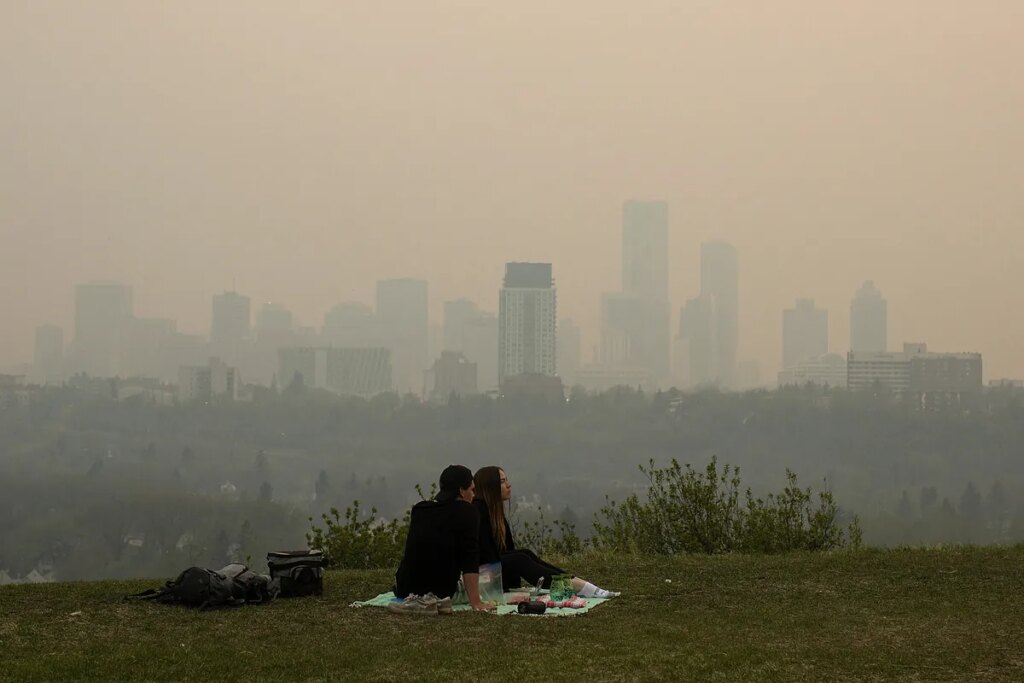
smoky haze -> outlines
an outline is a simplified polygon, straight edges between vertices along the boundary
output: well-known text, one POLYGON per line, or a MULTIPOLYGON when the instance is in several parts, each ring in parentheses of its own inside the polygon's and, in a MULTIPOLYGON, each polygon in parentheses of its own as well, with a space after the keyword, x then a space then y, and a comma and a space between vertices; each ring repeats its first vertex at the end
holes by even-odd
POLYGON ((852 3, 568 0, 561 2, 305 2, 293 8, 277 2, 78 3, 7 0, 0 9, 0 305, 0 367, 29 361, 34 326, 53 321, 70 333, 74 285, 99 278, 132 284, 137 314, 175 318, 183 331, 204 334, 209 328, 211 294, 228 289, 287 304, 305 324, 319 325, 326 311, 341 300, 372 302, 376 279, 413 276, 430 282, 431 319, 440 322, 442 301, 467 296, 493 311, 505 261, 551 261, 557 278, 559 313, 582 325, 584 359, 598 343, 600 293, 619 287, 621 203, 629 198, 661 198, 669 204, 672 328, 684 301, 698 292, 700 242, 722 238, 737 246, 740 261, 739 358, 757 358, 767 378, 780 363, 782 310, 805 296, 828 310, 832 351, 846 351, 849 300, 864 280, 875 280, 889 301, 889 342, 926 341, 932 349, 983 352, 987 377, 1023 375, 1024 323, 1007 309, 1011 293, 1024 289, 1024 195, 1019 191, 1024 170, 1022 3, 1011 0, 968 4, 955 0, 852 3))

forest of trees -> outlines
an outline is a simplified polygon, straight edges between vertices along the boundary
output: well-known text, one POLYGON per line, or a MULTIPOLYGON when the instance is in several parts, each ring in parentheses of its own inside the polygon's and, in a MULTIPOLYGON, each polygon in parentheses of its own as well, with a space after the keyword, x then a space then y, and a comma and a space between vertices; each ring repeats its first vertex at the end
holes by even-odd
POLYGON ((63 389, 48 390, 26 404, 10 402, 0 406, 0 569, 17 578, 36 568, 60 579, 168 575, 191 564, 221 565, 238 558, 259 564, 267 551, 303 545, 310 518, 358 500, 385 518, 399 517, 417 497, 415 484, 429 485, 443 466, 457 461, 474 469, 487 464, 503 465, 512 480, 519 520, 539 515, 573 521, 583 536, 606 499, 621 500, 646 484, 638 464, 676 459, 702 467, 712 457, 740 468, 744 484, 758 491, 780 489, 790 468, 803 484, 831 490, 843 512, 860 514, 866 544, 1005 543, 1024 540, 1024 394, 1011 389, 988 391, 985 404, 925 413, 890 396, 806 387, 743 393, 644 393, 626 388, 591 396, 576 388, 565 403, 514 402, 486 397, 452 398, 445 404, 423 403, 414 397, 383 394, 371 399, 345 398, 295 386, 281 392, 263 391, 251 402, 159 407, 140 400, 116 401, 63 389))

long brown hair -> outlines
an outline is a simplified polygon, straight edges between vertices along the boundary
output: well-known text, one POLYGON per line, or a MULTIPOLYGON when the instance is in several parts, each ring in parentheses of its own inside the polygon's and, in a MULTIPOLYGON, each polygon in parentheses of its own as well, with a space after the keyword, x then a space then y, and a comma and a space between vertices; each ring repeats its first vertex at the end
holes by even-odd
POLYGON ((474 476, 476 487, 476 495, 482 499, 489 513, 492 534, 500 552, 506 550, 506 534, 507 524, 502 497, 501 478, 501 468, 497 466, 486 466, 478 470, 474 476))

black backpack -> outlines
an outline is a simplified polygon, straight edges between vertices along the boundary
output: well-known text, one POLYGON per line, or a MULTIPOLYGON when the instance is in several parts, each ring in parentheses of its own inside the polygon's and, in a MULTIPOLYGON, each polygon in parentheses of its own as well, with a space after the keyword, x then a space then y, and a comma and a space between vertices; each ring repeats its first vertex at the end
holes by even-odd
POLYGON ((267 561, 271 579, 279 588, 280 597, 296 597, 312 595, 323 595, 323 578, 324 558, 321 550, 308 550, 270 552, 267 556, 267 561))
POLYGON ((187 569, 158 589, 150 589, 127 597, 166 603, 171 603, 204 609, 223 606, 235 606, 247 604, 260 604, 271 601, 277 594, 268 576, 256 574, 243 565, 231 564, 218 571, 196 566, 187 569))

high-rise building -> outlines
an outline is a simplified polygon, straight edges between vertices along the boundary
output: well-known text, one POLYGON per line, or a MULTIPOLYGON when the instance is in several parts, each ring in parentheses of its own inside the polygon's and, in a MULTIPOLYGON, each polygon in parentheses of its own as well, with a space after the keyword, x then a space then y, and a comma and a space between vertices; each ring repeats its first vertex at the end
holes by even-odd
POLYGON ((504 385, 506 379, 525 374, 535 374, 553 376, 557 375, 556 337, 557 303, 551 263, 507 263, 503 287, 500 292, 499 329, 499 384, 504 385))
POLYGON ((299 387, 326 389, 339 394, 369 396, 392 390, 390 350, 382 348, 338 348, 290 347, 280 349, 278 353, 278 378, 283 388, 299 387))
POLYGON ((133 318, 126 328, 121 355, 121 375, 128 377, 141 377, 158 378, 172 383, 178 372, 179 366, 191 364, 194 359, 182 357, 175 353, 176 348, 177 324, 175 320, 160 318, 133 318))
POLYGON ((622 291, 647 300, 668 301, 668 207, 665 201, 644 201, 630 200, 623 203, 622 216, 622 291))
POLYGON ((887 350, 887 302, 872 281, 866 281, 851 301, 850 312, 850 351, 857 352, 883 352, 887 350))
POLYGON ((622 205, 622 287, 620 293, 605 295, 602 304, 602 363, 644 369, 656 384, 667 380, 670 369, 670 311, 668 292, 668 207, 664 201, 645 201, 629 200, 622 205))
POLYGON ((738 335, 738 263, 736 247, 720 240, 701 244, 701 296, 711 300, 715 364, 711 381, 722 388, 729 389, 734 388, 737 359, 738 335))
POLYGON ((226 292, 212 297, 212 309, 210 335, 211 348, 214 354, 226 358, 230 362, 237 359, 243 345, 250 335, 251 317, 251 302, 249 297, 235 292, 226 292))
POLYGON ((375 313, 370 307, 362 303, 346 302, 334 306, 325 316, 322 331, 323 343, 340 348, 365 348, 379 345, 380 341, 375 313))
POLYGON ((428 286, 427 281, 404 278, 378 281, 376 311, 381 341, 385 347, 390 349, 394 376, 395 389, 401 393, 408 392, 422 394, 424 373, 429 364, 428 286))
POLYGON ((497 391, 498 387, 499 329, 498 317, 491 312, 480 311, 466 322, 462 331, 463 351, 468 360, 475 363, 477 367, 477 379, 478 387, 481 392, 497 391))
POLYGON ((133 314, 133 293, 131 287, 119 283, 107 282, 95 282, 76 286, 75 333, 72 354, 72 369, 77 372, 84 372, 94 377, 113 377, 120 373, 121 355, 133 314))
POLYGON ((688 365, 686 386, 707 386, 719 384, 719 351, 716 300, 712 295, 703 294, 695 298, 689 300, 680 312, 679 332, 676 343, 682 347, 678 355, 686 360, 688 365))
POLYGON ((35 331, 33 365, 33 373, 36 381, 43 385, 58 384, 63 380, 64 346, 63 328, 55 325, 40 325, 35 331))
POLYGON ((828 352, 828 310, 815 308, 814 299, 798 299, 794 308, 783 310, 783 369, 793 368, 802 361, 820 357, 828 352))
POLYGON ((425 383, 427 387, 427 396, 433 400, 446 400, 453 394, 460 396, 467 396, 477 393, 477 370, 476 363, 470 362, 461 351, 441 351, 440 357, 434 361, 431 369, 427 371, 427 378, 425 383))
POLYGON ((444 302, 444 310, 442 350, 453 351, 465 351, 465 331, 468 323, 480 314, 480 310, 475 302, 463 298, 444 302))

